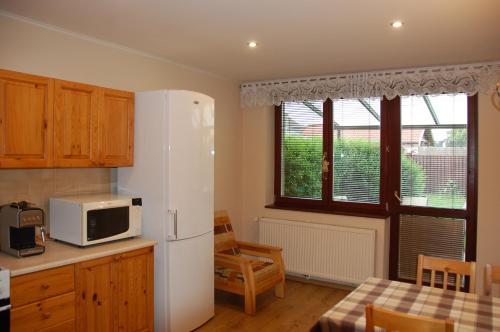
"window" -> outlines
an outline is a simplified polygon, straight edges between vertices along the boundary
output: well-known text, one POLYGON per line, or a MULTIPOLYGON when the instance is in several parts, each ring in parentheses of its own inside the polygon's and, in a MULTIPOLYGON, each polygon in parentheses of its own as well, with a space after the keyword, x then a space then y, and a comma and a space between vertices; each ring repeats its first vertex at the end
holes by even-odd
MULTIPOLYGON (((468 183, 475 182, 473 172, 475 168, 473 154, 469 153, 470 148, 474 149, 474 140, 469 131, 475 132, 474 123, 475 114, 468 106, 467 96, 463 94, 433 96, 412 96, 400 98, 400 201, 391 206, 391 224, 397 232, 391 246, 394 255, 398 257, 397 267, 391 268, 397 279, 410 281, 416 278, 416 266, 418 254, 460 260, 473 259, 475 247, 470 246, 469 242, 475 243, 475 207, 468 208, 468 201, 475 203, 473 189, 468 183)), ((424 279, 430 279, 429 275, 424 274, 424 279)))
POLYGON ((367 211, 377 211, 383 214, 384 208, 381 190, 383 162, 381 151, 383 144, 381 127, 383 126, 381 102, 381 98, 368 98, 366 99, 347 99, 320 101, 290 102, 283 103, 277 111, 276 125, 277 139, 276 182, 275 180, 276 203, 282 206, 305 208, 318 208, 326 210, 350 212, 351 208, 356 210, 361 203, 367 211))
POLYGON ((380 145, 380 130, 381 126, 380 115, 380 99, 338 100, 333 102, 333 135, 332 139, 333 149, 333 175, 332 180, 334 201, 356 202, 361 203, 380 204, 380 145))
POLYGON ((285 102, 276 112, 275 206, 302 209, 317 209, 332 212, 366 215, 389 215, 393 191, 397 190, 402 205, 465 210, 467 205, 468 173, 470 154, 466 143, 468 138, 468 97, 463 94, 450 95, 406 96, 389 101, 378 98, 322 100, 298 102, 285 102), (395 174, 401 174, 400 179, 396 181, 392 179, 395 174), (396 124, 391 119, 397 114, 399 120, 396 124))
POLYGON ((401 196, 403 205, 424 206, 428 207, 465 209, 466 205, 467 179, 467 96, 463 94, 456 95, 422 96, 401 97, 401 145, 402 157, 406 161, 401 163, 401 196), (406 170, 402 168, 411 160, 414 165, 406 170))
POLYGON ((475 260, 476 240, 477 171, 477 96, 468 97, 464 94, 395 97, 391 100, 375 98, 295 102, 286 102, 276 108, 275 189, 275 202, 271 207, 363 216, 390 217, 390 278, 411 281, 415 276, 416 260, 418 253, 445 258, 475 260))
POLYGON ((285 103, 283 106, 281 127, 282 131, 281 142, 282 142, 281 165, 281 195, 285 197, 312 199, 322 199, 322 179, 323 137, 323 101, 311 101, 313 102, 292 103, 285 103))

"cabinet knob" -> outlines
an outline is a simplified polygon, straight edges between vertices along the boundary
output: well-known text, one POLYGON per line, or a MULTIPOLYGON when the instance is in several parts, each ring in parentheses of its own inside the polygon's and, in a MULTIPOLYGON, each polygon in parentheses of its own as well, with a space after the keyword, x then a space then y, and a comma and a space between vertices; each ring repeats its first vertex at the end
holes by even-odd
POLYGON ((44 291, 45 290, 49 289, 50 285, 46 284, 42 284, 41 287, 44 291))
POLYGON ((45 319, 49 319, 51 317, 51 313, 49 312, 43 312, 42 314, 42 318, 45 319))

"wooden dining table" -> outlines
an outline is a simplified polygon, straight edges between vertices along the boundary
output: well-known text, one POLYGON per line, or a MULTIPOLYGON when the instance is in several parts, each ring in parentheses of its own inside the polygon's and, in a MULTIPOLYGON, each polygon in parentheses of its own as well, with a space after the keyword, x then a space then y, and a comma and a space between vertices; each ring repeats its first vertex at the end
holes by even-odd
POLYGON ((454 323, 454 331, 466 332, 471 331, 500 331, 500 298, 488 297, 480 295, 415 285, 407 283, 376 278, 369 278, 340 302, 321 316, 318 323, 310 330, 316 332, 333 332, 344 331, 348 332, 365 331, 365 306, 370 303, 389 310, 439 319, 452 319, 454 323))

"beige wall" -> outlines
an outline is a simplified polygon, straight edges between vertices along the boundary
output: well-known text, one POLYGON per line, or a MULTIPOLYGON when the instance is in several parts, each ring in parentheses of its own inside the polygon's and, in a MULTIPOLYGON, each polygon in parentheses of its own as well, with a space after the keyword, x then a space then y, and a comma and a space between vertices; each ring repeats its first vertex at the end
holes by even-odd
POLYGON ((478 173, 478 231, 477 242, 478 282, 478 291, 482 292, 482 285, 484 264, 488 263, 500 265, 500 178, 499 174, 500 166, 500 111, 494 107, 491 100, 491 96, 484 95, 480 95, 479 100, 479 133, 478 162, 479 166, 478 173))
MULTIPOLYGON (((241 193, 240 173, 241 169, 241 112, 239 106, 239 88, 237 83, 193 69, 139 54, 104 43, 53 30, 42 26, 6 17, 0 15, 0 68, 13 70, 120 89, 135 91, 158 89, 187 89, 201 92, 215 98, 215 209, 227 209, 234 215, 240 215, 241 193)), ((8 180, 14 173, 20 187, 35 186, 43 183, 39 175, 52 172, 1 170, 0 175, 0 182, 8 180)), ((67 177, 69 182, 73 171, 67 170, 53 171, 58 180, 49 180, 51 188, 67 177)), ((108 170, 95 171, 105 183, 109 183, 111 177, 108 170)), ((22 198, 24 195, 10 195, 4 191, 0 196, 2 204, 6 200, 22 198)), ((44 199, 33 194, 30 199, 37 201, 44 199)))
MULTIPOLYGON (((247 240, 258 240, 258 224, 254 219, 258 217, 268 217, 304 221, 310 221, 345 226, 376 229, 378 244, 376 250, 376 274, 386 276, 388 269, 387 251, 388 245, 388 224, 383 220, 281 210, 265 209, 265 205, 273 202, 274 127, 274 115, 273 108, 243 109, 243 153, 242 176, 243 180, 242 211, 242 222, 244 235, 247 240)), ((493 107, 489 96, 480 95, 479 100, 479 189, 478 234, 477 256, 480 282, 478 286, 482 285, 482 270, 485 263, 489 262, 500 265, 500 247, 498 240, 500 236, 500 215, 498 207, 500 200, 500 178, 498 174, 500 162, 500 112, 493 107)))

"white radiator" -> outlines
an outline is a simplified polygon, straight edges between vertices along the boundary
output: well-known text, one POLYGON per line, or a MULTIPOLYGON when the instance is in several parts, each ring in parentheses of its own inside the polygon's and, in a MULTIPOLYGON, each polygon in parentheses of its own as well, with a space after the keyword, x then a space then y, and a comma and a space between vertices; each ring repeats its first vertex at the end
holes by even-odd
POLYGON ((276 246, 283 248, 283 255, 286 273, 298 274, 350 284, 361 284, 367 277, 374 276, 375 266, 375 240, 376 234, 375 230, 344 227, 322 224, 292 221, 266 218, 259 218, 259 239, 261 243, 276 246))

